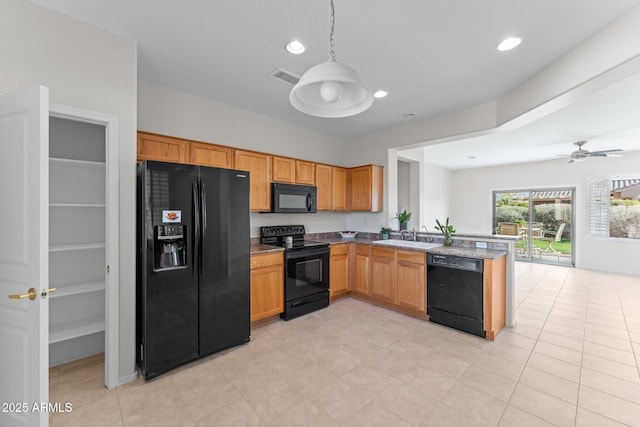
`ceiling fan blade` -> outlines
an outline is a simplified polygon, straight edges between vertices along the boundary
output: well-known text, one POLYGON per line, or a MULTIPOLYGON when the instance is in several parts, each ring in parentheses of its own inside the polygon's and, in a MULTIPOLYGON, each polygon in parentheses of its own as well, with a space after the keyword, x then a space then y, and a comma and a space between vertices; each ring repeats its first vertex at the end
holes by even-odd
POLYGON ((612 149, 610 150, 603 150, 595 151, 591 152, 591 155, 595 155, 602 154, 611 153, 622 152, 625 150, 619 149, 612 149))

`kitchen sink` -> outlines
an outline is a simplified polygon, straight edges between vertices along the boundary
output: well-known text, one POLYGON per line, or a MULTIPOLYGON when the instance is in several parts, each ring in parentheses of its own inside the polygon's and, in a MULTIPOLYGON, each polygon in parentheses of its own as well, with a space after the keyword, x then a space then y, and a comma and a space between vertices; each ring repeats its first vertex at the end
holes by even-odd
POLYGON ((376 240, 371 243, 375 244, 398 247, 402 247, 420 249, 429 249, 442 246, 442 244, 436 243, 430 243, 418 241, 410 241, 391 239, 386 240, 376 240))

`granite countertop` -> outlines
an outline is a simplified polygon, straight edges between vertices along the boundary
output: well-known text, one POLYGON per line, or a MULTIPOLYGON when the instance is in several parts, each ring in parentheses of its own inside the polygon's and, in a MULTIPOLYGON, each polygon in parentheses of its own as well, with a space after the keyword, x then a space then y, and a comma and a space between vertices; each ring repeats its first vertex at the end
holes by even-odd
POLYGON ((470 247, 452 246, 438 246, 440 247, 431 248, 425 251, 436 254, 449 255, 472 258, 491 259, 496 259, 501 257, 507 255, 507 251, 491 249, 483 249, 470 247))
MULTIPOLYGON (((465 246, 456 246, 454 241, 454 246, 438 246, 427 249, 411 247, 377 244, 373 242, 381 239, 369 233, 365 233, 354 238, 342 238, 336 233, 324 233, 316 235, 308 235, 307 239, 317 241, 329 243, 330 245, 341 244, 355 243, 397 248, 405 250, 421 252, 428 252, 437 254, 450 255, 473 258, 484 259, 495 259, 507 254, 507 250, 491 249, 483 249, 465 246)), ((282 247, 251 242, 251 254, 255 254, 284 251, 282 247)), ((486 239, 489 236, 471 235, 456 235, 456 237, 471 237, 486 239)), ((494 236, 500 239, 505 236, 494 236)), ((516 237, 514 236, 506 236, 507 237, 516 237)), ((400 240, 398 239, 389 239, 392 240, 400 240)))
POLYGON ((272 245, 261 244, 259 243, 254 243, 252 242, 250 249, 250 254, 257 254, 273 252, 283 252, 284 248, 272 245))

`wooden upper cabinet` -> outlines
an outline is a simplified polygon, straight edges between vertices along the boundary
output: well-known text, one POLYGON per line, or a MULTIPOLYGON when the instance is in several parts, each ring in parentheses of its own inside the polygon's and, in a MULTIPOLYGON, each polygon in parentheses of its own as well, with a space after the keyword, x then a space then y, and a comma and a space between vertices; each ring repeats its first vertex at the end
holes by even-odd
POLYGON ((295 160, 295 182, 298 184, 311 185, 315 185, 315 163, 306 161, 299 160, 295 160))
POLYGON ((347 169, 339 167, 332 167, 332 209, 336 211, 347 211, 347 169))
POLYGON ((190 163, 197 165, 224 168, 229 169, 233 168, 234 152, 233 148, 212 144, 193 142, 192 141, 190 151, 190 163))
POLYGON ((316 178, 317 194, 317 210, 329 211, 333 209, 333 167, 328 165, 320 164, 315 165, 316 170, 315 174, 316 178))
POLYGON ((367 165, 349 169, 348 177, 350 210, 357 211, 381 212, 383 208, 383 166, 367 165))
POLYGON ((261 153, 239 150, 235 150, 234 167, 237 170, 250 171, 250 207, 252 211, 270 211, 271 207, 271 176, 272 156, 266 155, 261 153))
POLYGON ((273 156, 272 165, 273 166, 272 173, 272 181, 274 182, 295 183, 296 170, 295 159, 273 156))
POLYGON ((138 132, 137 141, 137 161, 147 160, 160 161, 178 163, 189 163, 189 155, 190 141, 182 139, 153 134, 144 132, 138 132))

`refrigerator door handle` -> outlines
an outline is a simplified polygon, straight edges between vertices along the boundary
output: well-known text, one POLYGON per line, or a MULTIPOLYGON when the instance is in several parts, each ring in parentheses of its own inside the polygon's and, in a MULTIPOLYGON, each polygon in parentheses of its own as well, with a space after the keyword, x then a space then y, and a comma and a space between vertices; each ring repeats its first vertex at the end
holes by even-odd
MULTIPOLYGON (((200 199, 202 215, 202 222, 201 241, 205 242, 207 238, 207 212, 206 193, 205 184, 203 180, 200 183, 200 199)), ((205 245, 202 243, 201 248, 200 277, 204 277, 204 271, 203 264, 202 260, 207 259, 205 258, 204 249, 205 245)))
POLYGON ((192 180, 192 205, 194 214, 193 229, 193 234, 192 247, 193 245, 192 257, 193 275, 197 277, 199 273, 200 265, 199 259, 200 241, 200 204, 198 190, 197 178, 193 177, 192 180))

